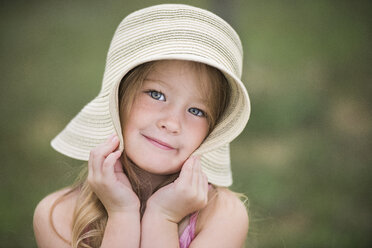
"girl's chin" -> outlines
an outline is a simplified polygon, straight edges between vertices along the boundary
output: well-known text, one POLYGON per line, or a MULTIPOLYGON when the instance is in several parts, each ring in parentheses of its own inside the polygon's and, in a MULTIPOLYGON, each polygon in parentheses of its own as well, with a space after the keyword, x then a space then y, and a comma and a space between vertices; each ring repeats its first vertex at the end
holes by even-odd
POLYGON ((176 173, 180 171, 180 167, 177 167, 177 169, 168 169, 160 168, 162 169, 150 167, 144 166, 138 166, 147 172, 155 175, 164 176, 176 173))
POLYGON ((182 166, 182 164, 172 164, 174 165, 169 164, 169 160, 167 161, 159 161, 159 160, 154 163, 154 160, 148 159, 150 160, 144 160, 134 161, 137 166, 143 170, 149 173, 156 175, 168 175, 176 173, 180 171, 182 166))

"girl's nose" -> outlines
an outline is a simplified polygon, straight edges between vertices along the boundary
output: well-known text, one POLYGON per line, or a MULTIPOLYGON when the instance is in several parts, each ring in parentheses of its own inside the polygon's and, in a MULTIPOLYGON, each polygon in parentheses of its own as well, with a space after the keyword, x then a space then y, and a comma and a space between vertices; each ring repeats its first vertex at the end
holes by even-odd
POLYGON ((181 120, 180 116, 174 113, 170 113, 168 114, 162 118, 159 119, 157 123, 158 128, 162 129, 172 134, 179 134, 181 130, 181 120))

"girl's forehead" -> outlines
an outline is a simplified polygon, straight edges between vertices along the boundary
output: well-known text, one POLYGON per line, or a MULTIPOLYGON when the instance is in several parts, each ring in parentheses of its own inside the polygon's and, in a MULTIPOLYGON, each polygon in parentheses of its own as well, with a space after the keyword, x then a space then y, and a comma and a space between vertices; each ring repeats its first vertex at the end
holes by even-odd
POLYGON ((148 77, 157 77, 166 79, 170 77, 183 77, 188 76, 195 81, 200 85, 205 84, 210 84, 212 80, 212 76, 213 72, 205 65, 197 62, 184 60, 163 60, 154 62, 154 66, 152 68, 149 72, 148 77))
POLYGON ((195 91, 196 94, 205 99, 205 96, 210 89, 212 84, 210 76, 206 67, 198 63, 192 61, 178 60, 165 60, 163 61, 157 61, 154 65, 149 73, 146 78, 147 80, 157 82, 166 86, 173 88, 184 88, 185 92, 195 91))
POLYGON ((185 73, 189 73, 190 71, 194 71, 196 70, 195 66, 196 62, 181 60, 163 60, 159 61, 155 61, 150 74, 157 74, 160 76, 169 76, 169 74, 177 74, 181 75, 185 73))

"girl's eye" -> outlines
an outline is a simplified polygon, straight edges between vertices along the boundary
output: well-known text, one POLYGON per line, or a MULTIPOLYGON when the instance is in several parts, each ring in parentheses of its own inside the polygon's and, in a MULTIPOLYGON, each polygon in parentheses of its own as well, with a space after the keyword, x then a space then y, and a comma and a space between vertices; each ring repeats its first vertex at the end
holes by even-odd
POLYGON ((197 108, 191 108, 187 111, 196 116, 204 117, 206 116, 204 112, 204 111, 201 110, 197 108))
POLYGON ((152 90, 151 90, 147 92, 152 98, 160 101, 164 101, 166 100, 164 94, 158 91, 152 90))

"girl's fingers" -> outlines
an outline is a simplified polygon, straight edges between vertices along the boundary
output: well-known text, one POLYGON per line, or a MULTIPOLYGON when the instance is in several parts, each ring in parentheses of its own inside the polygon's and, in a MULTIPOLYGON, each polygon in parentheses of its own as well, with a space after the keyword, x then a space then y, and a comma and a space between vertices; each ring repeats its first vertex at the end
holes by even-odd
POLYGON ((201 189, 203 196, 203 197, 207 197, 208 195, 208 189, 209 191, 208 181, 206 175, 201 171, 200 177, 199 177, 200 179, 199 184, 200 182, 201 189))
POLYGON ((122 162, 121 164, 120 158, 119 156, 119 158, 114 165, 114 171, 115 173, 120 172, 124 172, 123 169, 122 162))
POLYGON ((91 164, 89 168, 92 172, 92 175, 95 177, 101 173, 102 168, 101 168, 104 161, 107 156, 113 152, 118 145, 119 144, 119 140, 117 136, 115 135, 111 135, 108 140, 104 143, 99 145, 93 149, 91 150, 90 155, 89 161, 91 164))
POLYGON ((109 135, 107 139, 106 138, 106 143, 108 143, 117 135, 115 133, 111 133, 113 134, 109 135))
POLYGON ((202 172, 204 185, 204 191, 208 196, 209 188, 208 179, 204 172, 202 172))
POLYGON ((180 174, 177 180, 179 183, 179 181, 183 182, 187 184, 191 184, 192 182, 192 174, 194 159, 195 158, 191 157, 187 159, 181 169, 180 174))
POLYGON ((196 188, 197 189, 198 189, 199 183, 199 176, 201 171, 200 166, 199 158, 195 156, 193 162, 192 179, 192 186, 196 188))
POLYGON ((106 157, 116 149, 114 148, 117 148, 119 144, 119 139, 115 134, 114 136, 110 136, 110 138, 105 142, 107 143, 102 144, 97 147, 98 148, 97 155, 102 155, 100 156, 106 157))
POLYGON ((201 166, 200 158, 198 158, 196 162, 197 162, 197 167, 198 167, 197 171, 197 175, 194 175, 197 177, 198 183, 197 185, 198 189, 198 194, 200 194, 202 198, 206 198, 208 193, 208 182, 206 176, 203 172, 201 166))
POLYGON ((115 179, 115 168, 114 168, 116 163, 120 157, 122 151, 117 151, 108 155, 104 162, 102 166, 102 175, 105 179, 106 180, 113 182, 115 179))

